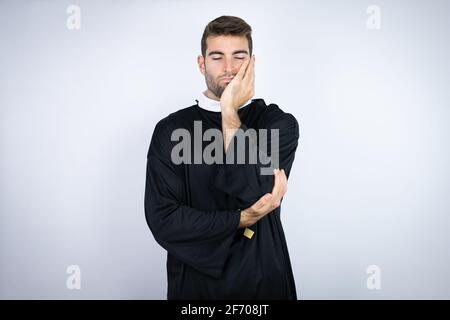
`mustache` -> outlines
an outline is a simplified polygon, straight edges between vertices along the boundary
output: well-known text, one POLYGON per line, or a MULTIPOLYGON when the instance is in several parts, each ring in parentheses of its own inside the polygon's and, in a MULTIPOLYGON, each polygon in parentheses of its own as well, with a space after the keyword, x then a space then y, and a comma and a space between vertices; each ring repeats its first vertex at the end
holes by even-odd
POLYGON ((224 75, 220 77, 219 78, 219 79, 228 78, 233 78, 237 75, 224 75))

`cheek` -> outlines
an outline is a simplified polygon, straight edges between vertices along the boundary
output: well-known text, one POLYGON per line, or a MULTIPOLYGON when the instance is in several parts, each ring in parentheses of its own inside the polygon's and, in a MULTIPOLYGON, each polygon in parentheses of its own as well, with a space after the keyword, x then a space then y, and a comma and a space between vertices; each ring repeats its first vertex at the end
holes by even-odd
POLYGON ((213 63, 208 63, 208 64, 205 70, 206 70, 207 74, 211 77, 215 79, 220 76, 220 68, 219 63, 215 62, 211 62, 213 63))
POLYGON ((237 60, 235 63, 235 67, 238 71, 239 70, 244 61, 245 60, 237 60))
POLYGON ((233 62, 233 73, 236 74, 238 73, 241 67, 245 60, 237 59, 233 62))

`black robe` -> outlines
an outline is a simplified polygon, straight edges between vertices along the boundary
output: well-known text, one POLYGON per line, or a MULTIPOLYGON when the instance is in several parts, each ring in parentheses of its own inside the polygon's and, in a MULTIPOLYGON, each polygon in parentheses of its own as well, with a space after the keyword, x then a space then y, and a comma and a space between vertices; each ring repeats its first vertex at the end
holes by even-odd
MULTIPOLYGON (((147 170, 145 192, 145 211, 146 219, 155 239, 167 252, 168 299, 297 299, 295 285, 285 237, 280 218, 280 206, 249 228, 256 232, 251 239, 243 235, 244 229, 238 227, 240 219, 240 209, 248 208, 266 193, 270 193, 274 184, 274 175, 260 175, 260 167, 269 167, 259 161, 255 164, 226 163, 225 152, 222 164, 174 164, 171 160, 171 150, 179 141, 171 141, 171 133, 178 128, 185 128, 194 136, 194 121, 201 121, 203 132, 211 127, 221 130, 221 113, 204 110, 196 104, 171 114, 157 123, 152 138, 147 157, 147 170)), ((275 104, 266 105, 263 99, 254 99, 251 103, 238 110, 242 130, 253 129, 268 129, 270 139, 270 129, 279 129, 279 155, 280 169, 284 169, 288 177, 295 157, 299 136, 299 127, 295 116, 284 112, 275 104)), ((212 142, 203 141, 203 148, 212 142)), ((295 190, 290 190, 290 196, 295 196, 295 190)), ((258 141, 253 141, 254 145, 259 148, 258 141)), ((266 153, 270 157, 270 145, 266 153)))

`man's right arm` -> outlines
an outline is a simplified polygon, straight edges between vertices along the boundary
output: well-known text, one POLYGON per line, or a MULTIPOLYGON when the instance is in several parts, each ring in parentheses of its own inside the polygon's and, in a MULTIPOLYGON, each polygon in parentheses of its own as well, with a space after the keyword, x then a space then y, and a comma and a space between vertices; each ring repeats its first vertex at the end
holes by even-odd
POLYGON ((156 241, 173 256, 201 272, 216 278, 220 277, 229 254, 229 250, 240 221, 240 210, 224 210, 204 211, 185 205, 184 196, 184 185, 181 172, 172 164, 171 160, 158 154, 158 148, 152 148, 147 158, 146 182, 144 199, 145 217, 148 225, 156 241))

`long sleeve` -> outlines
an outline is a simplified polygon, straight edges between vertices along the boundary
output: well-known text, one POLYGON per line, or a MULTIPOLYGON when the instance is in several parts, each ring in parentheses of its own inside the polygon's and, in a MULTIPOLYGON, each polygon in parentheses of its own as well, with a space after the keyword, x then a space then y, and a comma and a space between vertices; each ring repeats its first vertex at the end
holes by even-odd
MULTIPOLYGON (((294 116, 288 113, 282 113, 273 119, 269 119, 268 131, 267 148, 263 148, 248 134, 249 144, 245 151, 252 150, 258 154, 260 153, 265 155, 269 161, 263 163, 258 156, 256 163, 250 163, 246 154, 246 161, 242 164, 237 161, 236 152, 233 156, 233 160, 222 165, 216 177, 215 187, 224 192, 238 199, 241 208, 246 208, 251 206, 265 194, 271 192, 274 184, 274 178, 273 174, 262 174, 262 168, 270 168, 273 164, 271 156, 268 155, 268 151, 272 149, 272 144, 277 142, 277 139, 271 139, 271 129, 278 129, 279 136, 278 143, 279 168, 284 169, 288 178, 294 160, 299 138, 299 126, 297 121, 294 116)), ((242 123, 240 128, 245 133, 249 130, 246 125, 242 123)), ((236 134, 233 138, 232 144, 237 144, 238 135, 236 134)))
POLYGON ((239 224, 240 216, 239 210, 211 211, 203 211, 186 205, 186 195, 183 165, 176 165, 171 160, 171 149, 173 145, 170 139, 170 121, 160 121, 155 128, 147 157, 147 166, 145 196, 145 213, 146 219, 156 241, 173 256, 198 270, 215 278, 220 277, 227 259, 230 246, 239 224))

